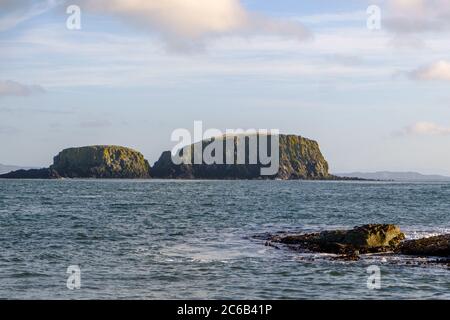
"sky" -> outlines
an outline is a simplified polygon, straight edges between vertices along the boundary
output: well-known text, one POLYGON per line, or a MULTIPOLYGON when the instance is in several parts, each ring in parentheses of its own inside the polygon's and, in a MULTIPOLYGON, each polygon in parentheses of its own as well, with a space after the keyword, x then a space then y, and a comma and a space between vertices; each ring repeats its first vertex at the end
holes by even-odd
POLYGON ((164 150, 170 150, 177 143, 170 140, 171 134, 177 128, 193 129, 194 121, 203 121, 203 129, 278 129, 283 133, 295 134, 317 140, 332 172, 391 170, 441 174, 450 174, 450 0, 301 1, 297 0, 98 0, 64 1, 0 0, 0 163, 27 166, 48 166, 59 151, 67 147, 102 144, 122 145, 140 150, 152 165, 164 150), (68 28, 67 21, 72 16, 65 11, 73 4, 81 8, 80 29, 68 28), (375 5, 380 11, 379 29, 368 22, 379 21, 369 7, 375 5))

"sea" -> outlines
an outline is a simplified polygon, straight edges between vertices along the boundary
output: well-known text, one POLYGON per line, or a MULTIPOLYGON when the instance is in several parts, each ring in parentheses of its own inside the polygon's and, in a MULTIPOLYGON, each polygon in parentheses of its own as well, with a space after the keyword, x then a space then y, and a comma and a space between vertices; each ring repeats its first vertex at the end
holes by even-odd
POLYGON ((265 246, 264 235, 280 233, 312 232, 330 229, 345 229, 369 223, 390 223, 398 225, 409 239, 450 233, 450 182, 398 183, 394 182, 312 181, 98 180, 64 180, 0 180, 0 299, 450 299, 450 269, 446 265, 430 262, 425 258, 375 254, 363 256, 359 261, 336 260, 333 255, 297 252, 283 247, 265 246))

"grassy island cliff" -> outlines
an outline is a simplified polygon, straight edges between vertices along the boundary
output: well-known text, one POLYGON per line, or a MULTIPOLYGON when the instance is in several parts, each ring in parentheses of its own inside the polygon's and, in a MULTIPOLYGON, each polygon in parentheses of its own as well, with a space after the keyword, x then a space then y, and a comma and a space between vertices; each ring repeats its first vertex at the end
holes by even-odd
MULTIPOLYGON (((249 164, 249 142, 246 138, 245 160, 245 164, 226 164, 225 158, 222 164, 173 164, 170 151, 164 152, 152 168, 152 176, 159 178, 190 179, 257 179, 264 178, 288 180, 291 179, 329 179, 333 178, 328 171, 328 164, 321 152, 317 142, 300 136, 292 135, 285 135, 279 134, 279 169, 276 174, 268 176, 261 176, 260 170, 263 165, 259 164, 249 164)), ((223 150, 226 150, 226 140, 233 139, 235 161, 239 143, 236 136, 224 137, 215 138, 222 140, 223 146, 223 150)), ((188 149, 191 159, 190 163, 194 163, 193 159, 194 149, 194 144, 186 148, 188 149)), ((214 141, 213 139, 201 141, 204 148, 214 141)))
MULTIPOLYGON (((1 175, 0 178, 21 179, 78 178, 98 178, 135 179, 152 178, 175 179, 273 179, 292 180, 296 179, 313 180, 329 180, 340 179, 328 173, 328 164, 321 152, 317 142, 297 135, 287 135, 279 134, 279 167, 275 174, 265 176, 261 175, 261 168, 266 167, 259 162, 255 164, 249 162, 249 136, 245 136, 245 140, 238 140, 237 136, 219 137, 225 145, 226 140, 233 139, 234 148, 232 157, 236 158, 238 146, 245 141, 245 155, 246 161, 242 164, 208 164, 204 163, 196 164, 174 164, 169 151, 163 152, 152 168, 140 152, 122 146, 91 146, 70 148, 62 150, 54 159, 53 164, 48 168, 28 170, 20 170, 1 175)), ((210 139, 199 142, 205 148, 215 140, 210 139)), ((195 143, 187 147, 193 150, 195 143)), ((270 150, 269 143, 266 147, 270 150)), ((258 135, 257 139, 262 139, 258 135)))
POLYGON ((69 148, 61 151, 58 155, 54 157, 53 165, 48 168, 28 170, 20 170, 11 172, 0 176, 0 178, 23 179, 35 179, 39 178, 43 179, 54 178, 126 178, 131 179, 150 178, 150 166, 141 153, 129 148, 117 146, 86 146, 84 147, 69 148))

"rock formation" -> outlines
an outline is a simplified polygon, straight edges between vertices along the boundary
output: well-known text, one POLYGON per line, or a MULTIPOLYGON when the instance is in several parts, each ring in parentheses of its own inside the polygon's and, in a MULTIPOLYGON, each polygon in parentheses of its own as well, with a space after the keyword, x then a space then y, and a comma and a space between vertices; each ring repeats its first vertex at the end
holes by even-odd
POLYGON ((413 240, 404 240, 405 236, 397 226, 389 224, 368 224, 348 230, 334 230, 303 234, 286 234, 272 235, 267 238, 266 245, 273 246, 277 243, 286 245, 288 248, 300 251, 305 251, 337 254, 350 260, 358 260, 358 254, 391 252, 397 254, 433 257, 445 257, 447 262, 450 260, 450 234, 443 235, 413 240))
POLYGON ((152 169, 141 153, 128 148, 117 146, 92 146, 66 149, 60 152, 54 159, 54 163, 49 168, 41 169, 15 171, 4 175, 0 175, 0 178, 22 179, 75 178, 149 178, 200 179, 273 179, 346 180, 346 178, 338 178, 328 173, 328 164, 321 153, 318 142, 294 135, 279 135, 279 144, 278 153, 279 166, 274 166, 275 173, 268 175, 262 175, 261 170, 270 166, 267 162, 260 161, 261 154, 266 155, 270 160, 272 150, 268 136, 251 135, 235 136, 224 136, 194 144, 183 150, 189 151, 181 156, 185 159, 190 157, 193 162, 195 146, 200 144, 204 149, 218 138, 223 145, 223 163, 229 163, 227 159, 232 158, 231 164, 207 164, 203 162, 197 164, 174 164, 170 151, 164 151, 152 169), (256 141, 257 151, 250 153, 250 140, 256 141), (263 136, 268 144, 262 144, 267 150, 260 151, 260 143, 263 136), (227 151, 226 144, 231 141, 232 151, 227 151), (246 159, 242 162, 237 161, 239 153, 246 159), (250 161, 256 157, 256 161, 250 161))
MULTIPOLYGON (((261 175, 261 169, 265 165, 261 165, 259 160, 257 164, 250 164, 249 157, 249 136, 241 140, 241 144, 245 140, 245 164, 237 164, 237 153, 239 141, 237 136, 227 136, 215 138, 222 140, 223 146, 223 150, 226 150, 226 141, 233 138, 234 150, 234 164, 226 164, 226 152, 224 152, 223 164, 188 164, 184 163, 180 164, 174 164, 171 155, 169 151, 164 152, 152 168, 152 176, 158 178, 193 179, 197 178, 204 179, 259 179, 263 178, 280 179, 286 180, 291 179, 332 179, 336 178, 328 173, 328 164, 320 151, 318 142, 294 135, 279 135, 279 169, 276 174, 268 176, 261 175)), ((185 149, 189 151, 187 155, 190 159, 190 163, 194 163, 193 159, 194 155, 194 144, 185 149)), ((204 148, 214 141, 213 139, 200 142, 204 148)), ((258 141, 262 138, 258 135, 258 141)), ((268 147, 270 150, 270 143, 268 147)))
POLYGON ((404 235, 397 226, 388 224, 368 224, 349 230, 334 230, 308 234, 301 234, 274 236, 269 239, 272 241, 296 246, 300 249, 305 249, 316 252, 343 254, 350 254, 356 252, 360 253, 379 252, 383 252, 388 250, 392 250, 404 239, 404 235))
POLYGON ((425 238, 405 241, 400 244, 397 250, 399 252, 406 255, 429 256, 450 257, 450 234, 441 235, 425 238))
POLYGON ((61 177, 76 178, 149 178, 150 167, 148 163, 144 158, 142 154, 132 149, 118 146, 88 146, 90 147, 71 148, 61 151, 54 159, 54 163, 51 168, 58 172, 61 177))
POLYGON ((141 153, 129 148, 114 146, 89 146, 87 147, 71 148, 61 151, 54 159, 54 163, 49 168, 28 170, 22 170, 16 171, 0 176, 0 178, 21 179, 34 179, 67 178, 126 178, 133 179, 150 177, 150 166, 141 153))
POLYGON ((61 178, 59 174, 54 170, 50 168, 44 168, 40 169, 27 169, 29 170, 22 169, 14 171, 1 175, 0 174, 0 178, 9 179, 54 179, 61 178))

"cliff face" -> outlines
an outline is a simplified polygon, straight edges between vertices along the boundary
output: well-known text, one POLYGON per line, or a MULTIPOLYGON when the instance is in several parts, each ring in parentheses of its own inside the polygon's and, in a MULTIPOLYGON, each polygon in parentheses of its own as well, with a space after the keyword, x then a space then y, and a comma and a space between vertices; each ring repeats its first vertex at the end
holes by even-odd
POLYGON ((66 149, 60 152, 54 159, 54 163, 50 168, 57 172, 61 177, 76 178, 149 178, 150 166, 141 153, 128 148, 116 146, 87 146, 89 147, 72 148, 66 149))
POLYGON ((328 172, 329 169, 328 164, 320 150, 319 145, 316 141, 304 138, 300 136, 292 135, 280 135, 280 167, 277 178, 286 179, 317 179, 332 178, 328 172))
POLYGON ((133 179, 150 177, 150 166, 141 153, 128 148, 117 146, 86 146, 88 147, 71 148, 61 151, 54 159, 54 163, 49 168, 14 171, 4 175, 0 175, 0 178, 13 179, 45 179, 68 178, 126 178, 133 179))
MULTIPOLYGON (((263 154, 270 155, 270 139, 264 136, 268 144, 263 151, 259 150, 261 136, 226 136, 217 138, 223 145, 223 163, 228 163, 227 159, 233 159, 231 164, 174 164, 170 151, 164 152, 152 169, 141 153, 128 148, 117 146, 92 146, 66 149, 60 152, 54 159, 54 163, 48 168, 16 171, 0 176, 0 178, 21 179, 83 178, 124 178, 133 179, 154 177, 159 178, 190 179, 301 179, 339 179, 328 173, 328 165, 322 154, 316 141, 293 135, 279 135, 279 167, 273 166, 273 158, 271 165, 262 165, 258 155, 257 164, 250 164, 252 156, 249 151, 250 139, 258 146, 256 154, 263 154), (261 169, 272 166, 276 169, 268 175, 261 175, 261 169), (238 150, 244 150, 245 159, 241 159, 244 164, 238 164, 238 150), (231 142, 232 150, 227 150, 226 145, 231 142)), ((213 140, 205 140, 189 147, 183 157, 194 163, 195 146, 201 144, 203 148, 209 147, 213 140)))
MULTIPOLYGON (((285 179, 330 179, 335 178, 328 173, 328 164, 321 153, 317 142, 299 136, 291 135, 279 135, 279 170, 275 175, 267 176, 261 175, 261 168, 266 167, 259 164, 249 164, 248 139, 245 156, 247 164, 183 164, 176 165, 172 162, 171 155, 169 151, 164 152, 152 168, 152 176, 158 178, 169 178, 192 179, 196 178, 205 179, 285 179)), ((194 145, 190 145, 191 154, 187 155, 191 157, 191 163, 193 163, 193 155, 194 145)), ((238 141, 234 138, 234 149, 236 154, 238 141)), ((203 149, 212 141, 202 141, 203 149)))

